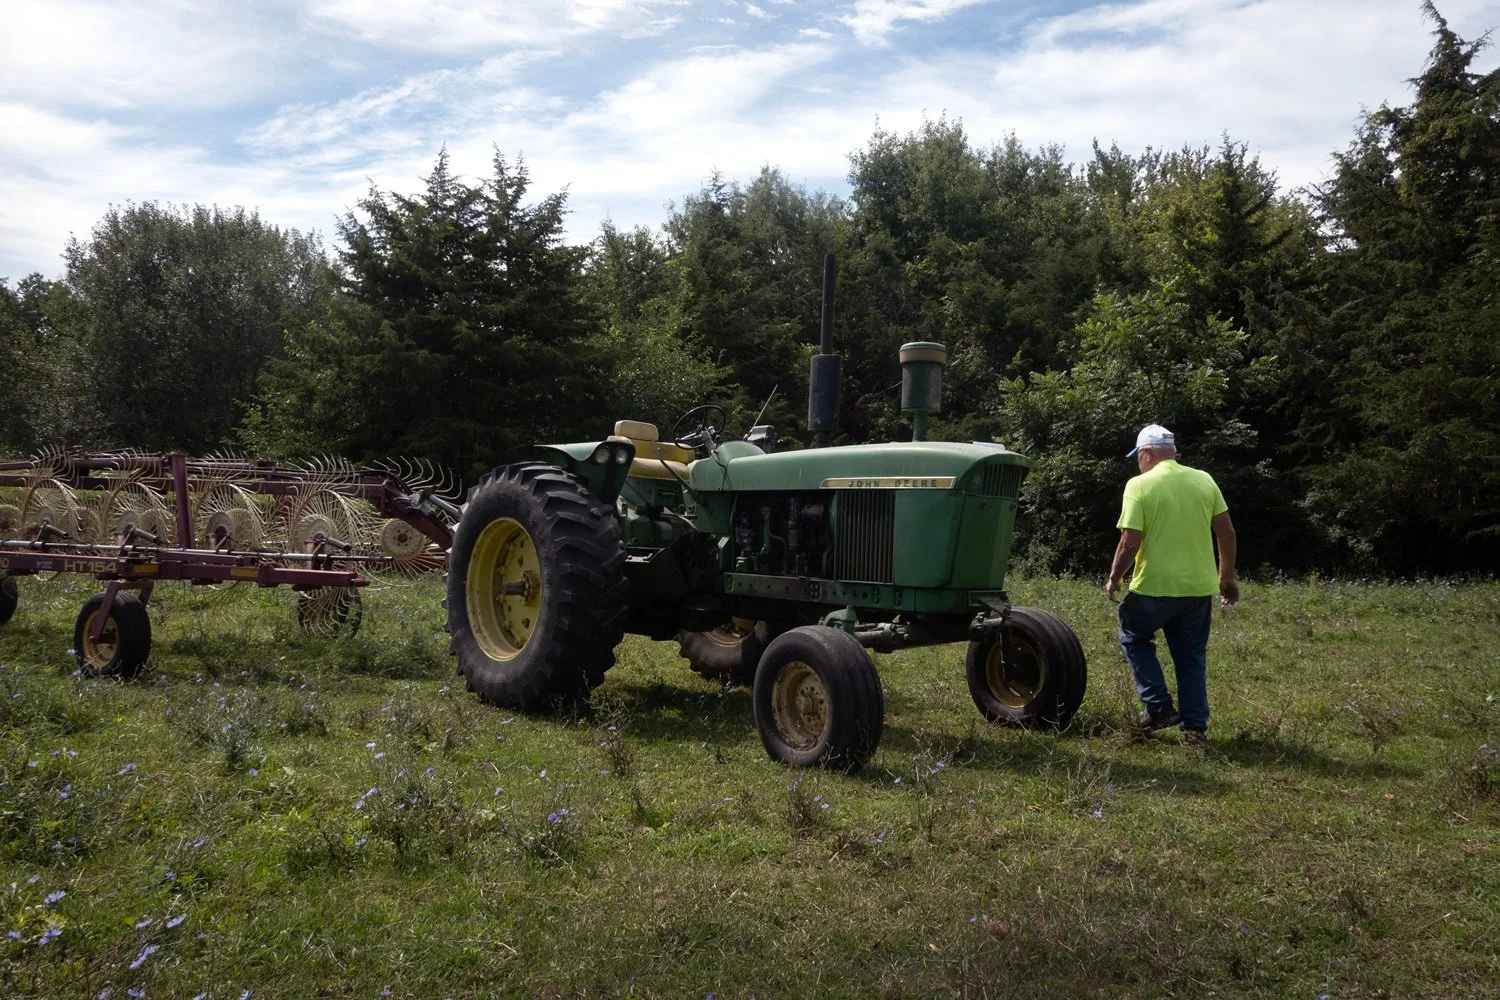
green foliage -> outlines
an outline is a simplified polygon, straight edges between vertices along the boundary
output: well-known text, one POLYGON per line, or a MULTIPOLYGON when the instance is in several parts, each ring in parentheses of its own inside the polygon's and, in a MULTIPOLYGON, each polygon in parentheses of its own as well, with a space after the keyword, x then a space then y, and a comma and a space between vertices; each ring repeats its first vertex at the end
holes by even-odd
POLYGON ((1090 209, 1086 188, 1054 146, 1030 154, 1012 137, 990 150, 973 150, 960 123, 943 118, 903 137, 878 130, 865 148, 851 155, 853 234, 843 271, 842 318, 841 353, 846 354, 846 424, 857 439, 895 436, 899 424, 893 387, 900 379, 896 352, 903 341, 938 340, 950 348, 944 406, 956 436, 978 436, 987 430, 982 418, 995 402, 995 374, 1010 363, 1022 372, 1061 361, 1057 346, 1106 269, 1101 215, 1090 209))
POLYGON ((1500 248, 1500 73, 1472 71, 1485 42, 1459 39, 1429 2, 1436 41, 1408 106, 1383 106, 1365 116, 1325 186, 1288 193, 1242 141, 1133 153, 1097 145, 1077 164, 1055 146, 1024 148, 1014 135, 985 148, 945 116, 903 135, 879 129, 850 158, 848 202, 795 185, 771 165, 742 186, 717 175, 671 210, 660 229, 604 227, 586 247, 564 242, 565 195, 530 200, 527 170, 496 155, 491 176, 472 183, 454 175, 444 152, 418 193, 372 191, 339 224, 336 268, 328 268, 315 244, 239 210, 112 208, 87 241, 69 245, 67 280, 0 284, 0 449, 17 452, 62 444, 211 448, 232 437, 273 458, 337 451, 355 460, 404 454, 442 463, 468 479, 545 441, 598 439, 623 416, 667 425, 689 405, 726 404, 731 433, 741 433, 764 404, 786 447, 802 445, 808 357, 818 337, 823 255, 838 255, 837 350, 842 357, 840 444, 905 438, 897 349, 908 340, 940 340, 950 349, 942 412, 928 430, 934 439, 1000 439, 1036 459, 1019 536, 1034 565, 1098 574, 1107 556, 1129 438, 1144 421, 1163 421, 1178 432, 1185 458, 1218 478, 1240 529, 1245 564, 1288 571, 1489 571, 1500 555, 1500 348, 1495 278, 1500 248))
MULTIPOLYGON (((672 289, 676 274, 670 267, 667 248, 643 227, 622 234, 607 220, 591 248, 584 289, 596 312, 605 318, 602 330, 591 340, 590 355, 598 357, 607 373, 603 416, 654 421, 665 432, 677 415, 704 401, 716 399, 729 391, 730 368, 712 361, 707 347, 679 335, 682 320, 672 289)), ((602 434, 611 422, 604 418, 593 434, 602 434)))
POLYGON ((90 391, 90 365, 83 363, 85 345, 80 342, 82 304, 66 285, 32 274, 19 281, 14 290, 0 279, 0 372, 6 373, 0 379, 0 454, 29 454, 42 447, 75 444, 97 438, 101 425, 100 403, 90 391))
MULTIPOLYGON (((1177 433, 1182 461, 1213 473, 1227 496, 1241 499, 1259 488, 1266 472, 1244 465, 1255 444, 1255 433, 1239 415, 1245 399, 1274 377, 1273 360, 1249 356, 1245 336, 1220 318, 1195 319, 1191 305, 1172 287, 1159 287, 1129 298, 1101 292, 1078 331, 1081 360, 1068 370, 1003 382, 999 419, 1011 447, 1037 457, 1023 489, 1020 544, 1033 565, 1079 572, 1097 572, 1109 559, 1123 484, 1136 470, 1121 458, 1130 449, 1135 429, 1152 422, 1164 423, 1177 433)), ((1255 561, 1247 544, 1247 561, 1255 561)))
POLYGON ((1470 67, 1485 43, 1460 40, 1429 2, 1425 7, 1437 39, 1409 107, 1382 107, 1366 115, 1354 143, 1338 157, 1334 175, 1317 198, 1334 241, 1325 264, 1328 296, 1326 328, 1310 351, 1311 363, 1329 374, 1298 430, 1309 445, 1308 505, 1331 539, 1365 564, 1399 570, 1491 568, 1500 552, 1500 343, 1496 341, 1495 264, 1500 258, 1500 230, 1495 221, 1500 199, 1500 70, 1478 75, 1470 67))
POLYGON ((98 412, 98 424, 87 442, 68 435, 70 444, 207 451, 230 439, 244 402, 253 393, 260 370, 281 350, 283 331, 302 322, 322 308, 328 294, 327 267, 317 243, 292 230, 282 231, 243 209, 182 208, 147 203, 110 209, 85 241, 71 240, 66 250, 68 291, 79 305, 72 330, 71 378, 82 383, 98 412))
POLYGON ((730 426, 746 429, 760 407, 776 392, 763 420, 777 425, 784 441, 801 440, 805 400, 808 345, 817 344, 824 254, 837 249, 843 213, 843 204, 823 194, 811 194, 791 184, 776 170, 767 167, 746 187, 726 183, 716 175, 700 192, 686 198, 664 224, 669 282, 662 319, 671 322, 690 359, 702 353, 729 371, 730 426))
POLYGON ((253 445, 275 451, 297 450, 311 442, 357 459, 397 454, 425 457, 473 478, 500 461, 516 458, 533 442, 600 435, 592 417, 599 413, 605 361, 586 350, 595 323, 581 292, 582 250, 561 243, 566 196, 558 193, 526 205, 529 178, 523 163, 513 167, 497 152, 491 177, 472 185, 452 174, 444 151, 418 196, 372 191, 340 222, 340 296, 320 321, 290 331, 286 358, 273 365, 262 380, 260 397, 247 418, 246 435, 253 445))

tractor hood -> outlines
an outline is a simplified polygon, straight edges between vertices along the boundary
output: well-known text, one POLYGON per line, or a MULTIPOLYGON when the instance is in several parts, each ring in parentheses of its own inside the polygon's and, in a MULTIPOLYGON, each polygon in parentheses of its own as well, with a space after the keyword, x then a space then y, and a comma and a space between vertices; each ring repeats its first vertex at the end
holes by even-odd
POLYGON ((692 489, 704 493, 728 491, 847 489, 929 489, 968 490, 974 487, 982 468, 1007 465, 1029 468, 1031 460, 998 444, 921 441, 820 448, 771 454, 743 454, 730 442, 712 457, 695 461, 690 468, 692 489))

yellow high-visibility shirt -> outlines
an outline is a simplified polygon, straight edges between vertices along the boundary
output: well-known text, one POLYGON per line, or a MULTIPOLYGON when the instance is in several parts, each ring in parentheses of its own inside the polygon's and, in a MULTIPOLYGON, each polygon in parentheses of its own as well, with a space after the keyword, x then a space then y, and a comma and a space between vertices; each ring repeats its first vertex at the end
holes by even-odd
POLYGON ((1209 474, 1166 459, 1126 484, 1118 528, 1139 530, 1144 536, 1135 559, 1130 590, 1147 596, 1170 597, 1211 596, 1219 592, 1211 524, 1213 517, 1229 509, 1217 485, 1209 474))

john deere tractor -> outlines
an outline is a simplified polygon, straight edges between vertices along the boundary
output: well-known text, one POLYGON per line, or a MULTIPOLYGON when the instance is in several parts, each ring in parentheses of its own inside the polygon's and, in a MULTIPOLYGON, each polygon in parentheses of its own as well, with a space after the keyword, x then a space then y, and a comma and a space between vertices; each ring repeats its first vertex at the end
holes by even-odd
MULTIPOLYGON (((776 451, 774 430, 758 425, 742 440, 725 436, 726 412, 712 403, 687 410, 665 436, 649 423, 621 420, 605 440, 541 447, 539 461, 497 467, 469 492, 450 553, 446 606, 453 651, 471 690, 490 703, 534 710, 579 697, 601 683, 625 632, 676 642, 695 670, 716 680, 751 687, 755 723, 769 756, 790 765, 856 769, 876 751, 883 725, 883 693, 870 651, 967 641, 967 683, 977 708, 992 722, 1027 727, 1061 727, 1069 721, 1084 697, 1087 663, 1071 628, 1047 611, 1011 606, 1004 589, 1019 489, 1031 463, 999 444, 924 441, 927 416, 938 411, 945 348, 937 343, 911 343, 901 348, 903 408, 913 415, 913 441, 776 451)), ((832 352, 832 260, 825 273, 822 345, 812 362, 809 427, 820 444, 836 426, 838 356, 832 352)))

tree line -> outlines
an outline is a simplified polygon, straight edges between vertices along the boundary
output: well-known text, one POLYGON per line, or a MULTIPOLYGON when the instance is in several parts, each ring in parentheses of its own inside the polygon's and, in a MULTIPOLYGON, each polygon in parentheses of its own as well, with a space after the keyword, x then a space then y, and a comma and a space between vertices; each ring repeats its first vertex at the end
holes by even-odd
POLYGON ((1243 142, 1134 155, 1096 145, 1083 163, 1068 162, 1059 146, 973 145, 960 122, 939 118, 906 135, 877 130, 850 158, 848 199, 802 188, 769 166, 745 186, 716 176, 669 211, 659 229, 603 227, 587 246, 565 240, 566 194, 533 195, 525 165, 496 152, 487 178, 457 177, 443 152, 418 192, 372 191, 339 220, 331 258, 319 241, 240 209, 133 204, 112 208, 87 237, 67 243, 64 277, 0 282, 0 450, 21 455, 53 447, 238 448, 279 459, 333 451, 354 459, 421 455, 472 478, 538 442, 601 438, 620 416, 665 423, 698 401, 726 403, 739 434, 762 407, 788 447, 803 445, 807 360, 817 341, 822 256, 838 256, 837 341, 843 360, 841 444, 895 439, 909 433, 899 411, 897 347, 908 340, 941 340, 951 351, 936 438, 997 440, 1032 457, 1018 539, 1032 568, 1098 574, 1106 562, 1134 430, 1157 421, 1177 431, 1184 461, 1212 471, 1231 502, 1248 567, 1287 572, 1491 573, 1500 543, 1500 73, 1472 69, 1484 41, 1463 40, 1428 3, 1435 41, 1407 104, 1366 112, 1324 184, 1288 193, 1243 142))

